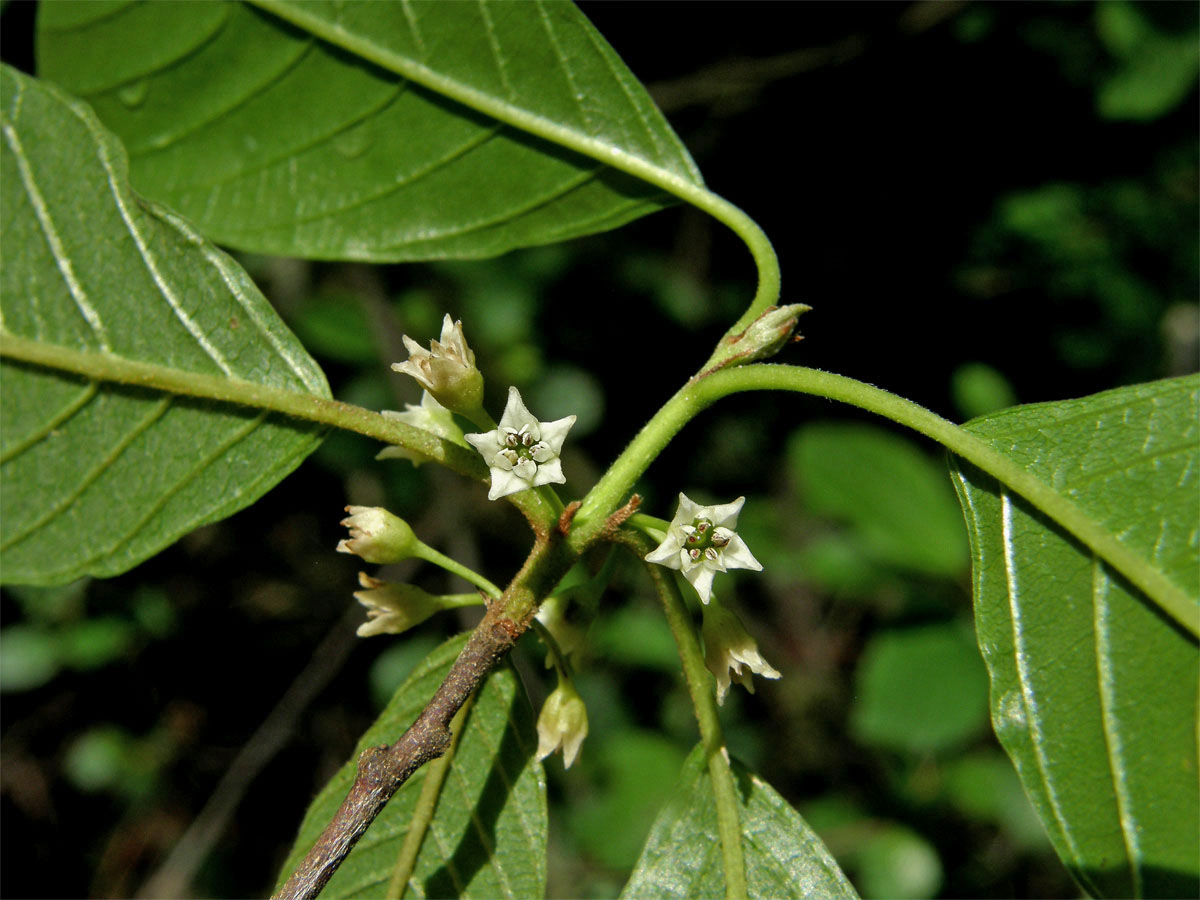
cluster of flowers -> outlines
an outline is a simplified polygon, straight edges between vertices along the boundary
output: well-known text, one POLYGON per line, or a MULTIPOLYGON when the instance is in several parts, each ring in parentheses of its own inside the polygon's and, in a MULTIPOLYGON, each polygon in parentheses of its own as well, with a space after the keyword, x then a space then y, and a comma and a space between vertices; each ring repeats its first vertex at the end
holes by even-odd
MULTIPOLYGON (((492 423, 482 408, 483 380, 459 323, 445 317, 440 338, 427 351, 406 335, 403 339, 411 358, 391 368, 413 376, 425 389, 420 404, 383 414, 444 439, 476 448, 490 469, 490 501, 548 484, 566 483, 560 458, 563 444, 576 416, 541 423, 526 407, 517 388, 511 386, 501 421, 492 429, 465 435, 454 420, 455 412, 484 427, 492 423)), ((736 568, 758 571, 762 568, 735 529, 745 498, 721 505, 701 506, 681 492, 675 515, 645 560, 679 571, 701 599, 703 640, 707 667, 715 676, 718 701, 722 703, 734 680, 753 693, 752 674, 776 680, 781 675, 762 658, 756 643, 733 612, 720 604, 711 589, 716 574, 736 568)), ((402 632, 424 621, 437 611, 482 601, 482 595, 432 595, 414 586, 387 583, 360 572, 361 590, 354 595, 367 609, 368 620, 357 629, 360 636, 402 632)), ((350 506, 344 523, 351 535, 336 548, 380 565, 416 556, 449 568, 453 562, 419 541, 405 522, 384 509, 350 506)), ((561 748, 567 768, 574 762, 587 731, 586 708, 571 680, 566 660, 552 654, 559 686, 548 696, 538 720, 540 759, 561 748)), ((565 595, 548 598, 538 613, 539 627, 549 633, 563 658, 579 644, 582 635, 571 630, 564 620, 565 595)), ((418 464, 428 460, 412 450, 390 446, 378 458, 401 457, 418 464)))

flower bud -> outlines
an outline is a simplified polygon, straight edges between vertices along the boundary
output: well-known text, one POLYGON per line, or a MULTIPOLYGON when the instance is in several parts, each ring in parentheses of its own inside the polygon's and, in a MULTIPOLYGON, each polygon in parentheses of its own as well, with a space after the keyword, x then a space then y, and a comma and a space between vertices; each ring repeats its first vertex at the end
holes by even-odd
POLYGON ((367 610, 368 621, 359 626, 356 633, 362 638, 385 633, 399 634, 423 622, 435 613, 447 607, 441 598, 412 585, 392 583, 373 578, 360 571, 359 581, 364 590, 355 592, 354 596, 367 610))
POLYGON ((739 618, 720 604, 715 596, 711 596, 709 603, 702 607, 702 634, 705 650, 706 665, 716 679, 718 704, 722 704, 732 681, 736 680, 751 693, 755 693, 751 675, 756 674, 772 679, 780 679, 781 673, 769 665, 759 653, 756 642, 746 631, 739 618))
MULTIPOLYGON (((455 421, 452 412, 444 407, 427 390, 422 392, 420 405, 405 404, 405 411, 381 410, 381 415, 388 419, 397 421, 432 433, 442 438, 465 446, 463 434, 455 421)), ((416 467, 430 459, 424 455, 400 446, 388 446, 376 455, 377 460, 396 458, 409 459, 416 467)))
POLYGON ((411 375, 444 407, 474 420, 482 413, 483 377, 475 365, 475 356, 465 341, 461 321, 456 322, 447 314, 444 318, 440 341, 433 340, 428 351, 406 335, 401 338, 410 356, 407 362, 392 364, 392 370, 411 375))
POLYGON ((710 372, 731 366, 740 365, 768 358, 776 354, 792 337, 797 325, 798 317, 812 308, 804 304, 790 304, 769 307, 741 333, 723 338, 712 356, 704 367, 704 371, 710 372))
POLYGON ((350 538, 339 541, 337 552, 360 555, 367 562, 378 564, 394 563, 413 556, 419 556, 423 545, 405 521, 384 509, 376 507, 345 506, 345 510, 351 514, 340 523, 350 529, 350 538))
POLYGON ((561 747, 563 754, 564 768, 569 768, 576 758, 582 743, 588 732, 586 707, 570 679, 560 674, 558 687, 547 698, 538 719, 537 728, 539 739, 537 756, 540 761, 561 747))

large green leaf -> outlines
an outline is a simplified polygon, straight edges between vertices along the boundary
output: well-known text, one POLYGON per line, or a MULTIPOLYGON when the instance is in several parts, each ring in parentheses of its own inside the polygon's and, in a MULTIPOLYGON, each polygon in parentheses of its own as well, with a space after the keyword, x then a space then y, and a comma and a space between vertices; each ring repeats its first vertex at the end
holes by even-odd
POLYGON ((39 73, 84 97, 128 146, 135 187, 185 213, 212 239, 245 249, 301 256, 391 261, 447 257, 482 257, 613 228, 672 202, 665 193, 619 169, 651 170, 666 181, 701 184, 694 163, 640 84, 573 4, 561 2, 289 2, 270 0, 259 9, 239 3, 55 2, 39 9, 39 73))
MULTIPOLYGON (((747 885, 750 896, 780 898, 819 898, 823 900, 858 897, 818 837, 788 803, 766 783, 733 760, 732 765, 738 793, 747 885)), ((621 895, 625 898, 695 898, 725 897, 725 885, 714 795, 702 746, 689 754, 676 790, 655 821, 643 853, 621 895)))
MULTIPOLYGON (((207 243, 177 216, 139 200, 127 187, 124 151, 84 104, 6 67, 0 76, 3 123, 0 306, 0 338, 24 340, 49 358, 60 352, 93 354, 95 359, 156 364, 179 375, 215 376, 227 385, 248 382, 328 397, 324 376, 234 261, 207 243)), ((316 427, 248 409, 97 382, 5 358, 0 399, 0 488, 5 502, 0 528, 0 557, 7 582, 43 584, 70 580, 84 574, 112 575, 132 567, 192 529, 249 505, 290 471, 317 445, 316 427)))
MULTIPOLYGON (((1196 720, 1200 686, 1200 658, 1194 638, 1083 547, 991 479, 960 462, 954 473, 972 539, 977 636, 990 673, 993 722, 1061 858, 1090 893, 1107 896, 1196 896, 1200 891, 1200 793, 1196 720)), ((1200 476, 1197 394, 1200 381, 1196 376, 1124 388, 1078 400, 1013 408, 972 422, 966 427, 1066 495, 1192 598, 1200 597, 1200 557, 1197 492, 1200 476)))
MULTIPOLYGON (((535 898, 545 895, 547 820, 544 768, 534 755, 533 715, 515 672, 504 666, 488 676, 468 716, 405 895, 411 897, 535 898)), ((440 684, 468 637, 463 634, 444 643, 418 665, 359 743, 354 755, 315 798, 306 815, 292 852, 281 872, 280 883, 290 874, 336 812, 353 783, 359 754, 367 747, 395 741, 416 718, 440 684)), ((418 770, 387 805, 321 893, 323 898, 380 897, 386 892, 429 766, 418 770)))

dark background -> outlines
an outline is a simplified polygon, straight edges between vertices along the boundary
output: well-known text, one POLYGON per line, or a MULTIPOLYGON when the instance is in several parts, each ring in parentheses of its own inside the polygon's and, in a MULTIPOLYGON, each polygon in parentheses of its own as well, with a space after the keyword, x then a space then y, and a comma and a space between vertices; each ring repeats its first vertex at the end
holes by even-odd
MULTIPOLYGON (((1095 4, 587 3, 582 8, 662 105, 713 189, 754 216, 775 244, 783 273, 783 300, 813 306, 800 325, 806 339, 780 357, 875 383, 958 421, 1001 403, 1063 399, 1197 368, 1197 129, 1195 71, 1182 92, 1144 70, 1164 53, 1122 51, 1119 30, 1095 4), (1122 84, 1145 85, 1121 106, 1122 84)), ((356 640, 355 560, 333 552, 345 503, 384 504, 409 520, 426 541, 503 583, 529 548, 514 511, 445 473, 371 460, 378 448, 362 438, 337 435, 255 507, 197 532, 127 575, 53 591, 3 593, 3 734, 0 746, 4 897, 266 895, 310 797, 342 761, 406 670, 440 639, 469 623, 434 620, 404 638, 356 640), (212 833, 192 859, 164 860, 222 782, 212 833)), ((737 238, 701 213, 677 207, 611 233, 481 263, 367 267, 244 258, 245 265, 325 367, 336 396, 377 408, 417 401, 415 386, 385 374, 402 332, 427 341, 445 310, 464 320, 498 413, 506 384, 517 383, 544 419, 586 409, 569 443, 567 496, 578 496, 711 347, 753 294, 753 265, 737 238)), ((1044 841, 1021 830, 1021 813, 988 815, 943 788, 958 757, 993 759, 998 751, 988 729, 934 754, 880 746, 852 730, 858 667, 876 635, 916 625, 970 621, 969 581, 874 569, 867 583, 828 575, 740 582, 736 606, 783 678, 726 704, 731 746, 813 821, 866 897, 905 889, 871 873, 902 860, 937 871, 920 896, 1076 896, 1077 890, 1044 841)), ((645 585, 630 566, 604 600, 580 683, 593 724, 579 764, 567 774, 551 759, 552 896, 614 896, 695 731, 645 585)), ((739 397, 689 426, 639 485, 652 512, 669 518, 674 491, 699 488, 718 500, 758 496, 795 543, 766 548, 759 556, 784 558, 842 526, 808 515, 782 450, 793 429, 816 418, 865 418, 819 400, 739 397)), ((1133 18, 1163 40, 1197 43, 1195 4, 1138 4, 1133 18)), ((31 71, 33 3, 3 7, 3 58, 31 71)), ((519 660, 536 707, 546 689, 536 645, 519 660)), ((432 571, 400 567, 389 574, 438 590, 461 589, 432 571)))

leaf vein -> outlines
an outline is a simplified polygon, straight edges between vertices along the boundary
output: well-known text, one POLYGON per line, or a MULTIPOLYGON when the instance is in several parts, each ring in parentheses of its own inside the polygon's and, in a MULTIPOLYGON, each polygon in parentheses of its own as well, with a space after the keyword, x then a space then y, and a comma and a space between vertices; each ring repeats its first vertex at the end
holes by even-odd
MULTIPOLYGON (((1052 814, 1071 857, 1073 871, 1081 880, 1089 881, 1084 869, 1085 861, 1064 816, 1056 786, 1049 772, 1049 762, 1045 746, 1046 739, 1042 729, 1030 669, 1029 653, 1025 640, 1017 576, 1017 549, 1013 529, 1014 508, 1011 496, 1007 490, 1001 490, 1001 507, 1002 544, 1004 553, 1006 588, 1013 631, 1014 655, 1024 711, 1025 723, 1052 814)), ((1087 885, 1089 892, 1098 897, 1093 885, 1087 885)))
POLYGON ((98 311, 92 305, 74 271, 73 265, 55 225, 45 200, 37 186, 36 180, 21 142, 11 124, 5 123, 3 130, 7 142, 17 164, 23 186, 33 208, 43 234, 49 246, 57 267, 77 308, 94 332, 102 350, 109 351, 111 347, 107 333, 98 311))
POLYGON ((118 177, 103 134, 99 132, 97 124, 72 106, 67 108, 83 122, 95 139, 99 159, 105 171, 112 195, 125 226, 136 245, 146 267, 160 293, 171 309, 175 316, 204 351, 227 376, 233 376, 231 368, 218 349, 212 344, 199 326, 185 311, 161 272, 121 192, 118 177))
POLYGON ((98 389, 98 383, 93 381, 87 384, 77 397, 55 414, 40 428, 36 430, 12 447, 4 451, 0 458, 0 465, 8 462, 45 438, 87 404, 95 395, 98 389))
POLYGON ((218 445, 209 454, 198 461, 188 473, 178 479, 175 484, 161 494, 156 501, 125 535, 107 549, 96 554, 84 561, 83 566, 90 565, 103 557, 110 556, 134 538, 167 504, 177 494, 230 449, 257 429, 269 413, 265 409, 218 445))
POLYGON ((1111 583, 1100 560, 1093 556, 1092 561, 1093 606, 1096 662, 1097 666, 1099 701, 1110 771, 1122 837, 1125 845, 1134 897, 1142 896, 1142 867, 1137 824, 1132 813, 1132 797, 1124 775, 1126 767, 1116 706, 1116 685, 1112 669, 1114 661, 1111 632, 1109 593, 1111 583))
POLYGON ((54 505, 24 529, 9 537, 0 547, 0 551, 7 551, 43 528, 66 511, 107 471, 132 443, 164 415, 171 404, 173 397, 165 396, 156 403, 142 420, 137 423, 114 445, 112 449, 93 466, 76 486, 74 490, 66 494, 54 505))

